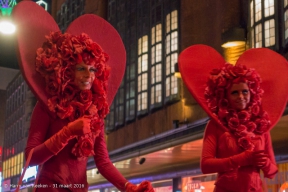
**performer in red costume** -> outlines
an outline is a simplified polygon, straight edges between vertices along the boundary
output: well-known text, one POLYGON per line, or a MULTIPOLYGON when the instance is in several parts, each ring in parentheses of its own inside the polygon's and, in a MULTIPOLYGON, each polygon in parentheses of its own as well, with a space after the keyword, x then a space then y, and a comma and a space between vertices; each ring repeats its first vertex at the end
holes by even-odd
POLYGON ((266 48, 248 50, 240 57, 235 66, 225 63, 224 59, 213 48, 203 45, 195 45, 188 48, 181 53, 179 60, 180 69, 183 79, 193 96, 210 116, 211 120, 206 127, 203 141, 203 145, 201 161, 201 169, 204 174, 217 172, 218 176, 215 185, 214 192, 247 192, 254 191, 263 192, 260 174, 261 169, 265 177, 273 178, 278 170, 276 164, 269 130, 277 123, 283 112, 287 99, 288 94, 287 89, 282 85, 287 85, 288 81, 286 76, 279 74, 288 72, 288 65, 286 59, 280 55, 266 48), (273 66, 273 71, 269 70, 269 64, 273 66), (255 71, 259 69, 259 74, 255 71), (263 80, 263 87, 262 84, 261 76, 263 80))
POLYGON ((66 33, 62 34, 53 19, 44 9, 33 2, 25 1, 18 4, 14 9, 13 15, 21 33, 17 34, 21 67, 24 76, 33 93, 37 96, 38 100, 33 112, 25 154, 26 158, 32 155, 29 165, 42 165, 37 185, 42 187, 37 188, 36 191, 44 192, 59 191, 88 191, 86 168, 88 157, 93 156, 99 173, 120 190, 130 192, 154 192, 150 182, 144 181, 138 186, 132 184, 125 179, 110 161, 106 146, 103 120, 109 111, 109 106, 119 86, 125 70, 125 50, 120 37, 114 28, 104 20, 94 15, 84 15, 74 21, 68 28, 66 33), (33 14, 27 13, 33 9, 33 14))

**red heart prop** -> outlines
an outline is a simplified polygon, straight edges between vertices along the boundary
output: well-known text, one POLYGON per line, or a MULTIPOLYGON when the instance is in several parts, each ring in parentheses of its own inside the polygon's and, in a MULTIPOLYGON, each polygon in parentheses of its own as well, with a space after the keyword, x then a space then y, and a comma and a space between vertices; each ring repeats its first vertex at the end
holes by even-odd
MULTIPOLYGON (((262 105, 269 115, 270 120, 271 122, 270 129, 274 127, 282 115, 287 103, 288 95, 288 91, 287 87, 288 83, 288 62, 283 56, 267 48, 258 48, 256 49, 250 49, 244 52, 237 61, 236 65, 242 64, 250 68, 254 68, 258 72, 262 79, 261 87, 264 91, 264 94, 262 98, 262 105)), ((215 119, 218 123, 217 117, 212 114, 208 107, 204 96, 204 92, 209 75, 212 69, 223 67, 226 62, 220 54, 210 46, 204 45, 193 45, 184 50, 179 57, 179 68, 184 82, 188 89, 195 99, 211 118, 215 119)))
MULTIPOLYGON (((31 1, 22 1, 14 7, 12 15, 17 26, 17 31, 18 53, 20 68, 27 83, 38 100, 46 104, 49 97, 45 90, 45 80, 35 69, 36 48, 40 48, 45 40, 45 35, 49 35, 52 32, 60 31, 59 27, 49 13, 45 11, 42 7, 31 1)), ((81 16, 72 22, 68 27, 66 32, 74 35, 78 35, 85 32, 90 38, 101 46, 105 52, 109 55, 109 59, 107 63, 111 68, 110 77, 108 83, 108 103, 111 104, 121 82, 125 71, 126 59, 126 52, 121 38, 113 26, 103 19, 93 14, 88 14, 81 16)))

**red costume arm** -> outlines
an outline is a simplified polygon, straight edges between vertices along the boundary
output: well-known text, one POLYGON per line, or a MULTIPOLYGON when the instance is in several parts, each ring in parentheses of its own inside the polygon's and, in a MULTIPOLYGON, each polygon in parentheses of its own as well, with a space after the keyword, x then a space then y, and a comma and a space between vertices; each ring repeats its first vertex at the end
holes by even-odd
POLYGON ((272 143, 271 139, 270 132, 266 132, 264 136, 265 142, 265 151, 268 155, 268 158, 266 164, 261 168, 264 174, 264 177, 270 178, 270 179, 274 178, 274 177, 278 171, 278 168, 277 168, 273 150, 272 143))
POLYGON ((103 177, 104 177, 116 187, 121 191, 125 191, 125 184, 127 181, 122 175, 115 167, 110 160, 108 153, 105 139, 104 134, 104 127, 103 127, 98 137, 96 138, 94 148, 95 153, 94 157, 95 163, 99 171, 103 177))
POLYGON ((251 161, 251 152, 246 151, 239 154, 235 155, 225 158, 217 158, 216 155, 218 140, 219 135, 218 134, 220 128, 215 121, 211 120, 206 127, 204 135, 201 162, 201 169, 204 174, 211 173, 220 172, 224 172, 229 171, 236 168, 240 166, 243 166, 251 164, 250 159, 251 161))
POLYGON ((44 142, 46 139, 47 132, 50 124, 50 117, 40 104, 39 102, 38 102, 35 107, 31 118, 31 123, 29 131, 29 134, 26 147, 25 150, 25 158, 27 159, 28 155, 32 148, 34 148, 34 151, 30 162, 29 165, 38 165, 43 163, 53 156, 54 154, 45 146, 44 142))

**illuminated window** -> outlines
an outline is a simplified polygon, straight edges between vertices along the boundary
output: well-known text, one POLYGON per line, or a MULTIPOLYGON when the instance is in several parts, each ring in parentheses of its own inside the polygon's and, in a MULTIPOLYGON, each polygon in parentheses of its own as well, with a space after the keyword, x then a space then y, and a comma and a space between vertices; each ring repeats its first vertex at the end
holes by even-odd
POLYGON ((264 26, 265 24, 265 33, 264 31, 265 37, 265 46, 267 47, 271 46, 275 44, 275 21, 274 19, 270 19, 272 20, 265 21, 264 26))
POLYGON ((3 177, 6 178, 7 178, 7 168, 6 167, 7 163, 6 162, 8 161, 4 161, 3 164, 3 177))
POLYGON ((250 2, 250 16, 251 14, 250 22, 250 26, 253 27, 254 23, 254 6, 253 2, 254 1, 250 2))
POLYGON ((146 35, 141 38, 138 39, 138 73, 137 71, 138 79, 138 85, 137 83, 138 91, 138 103, 137 110, 141 115, 141 111, 143 111, 147 110, 148 106, 148 36, 146 35))
POLYGON ((178 80, 176 76, 174 76, 174 71, 175 73, 174 67, 178 60, 178 12, 179 11, 175 10, 166 15, 166 40, 165 55, 166 59, 165 63, 166 63, 165 84, 165 95, 166 101, 169 101, 179 97, 179 89, 178 80))
POLYGON ((266 17, 271 16, 275 14, 274 11, 274 0, 265 0, 264 3, 264 16, 266 17))
POLYGON ((24 153, 22 152, 8 159, 3 162, 3 176, 5 179, 8 178, 18 175, 20 175, 23 167, 23 159, 24 153))
POLYGON ((284 0, 284 17, 283 15, 284 19, 284 41, 286 45, 288 41, 288 0, 284 0))
MULTIPOLYGON (((286 9, 284 14, 284 18, 285 32, 284 31, 285 35, 284 33, 285 40, 288 39, 288 9, 286 9)), ((287 7, 287 4, 286 5, 287 7)))
POLYGON ((262 26, 261 24, 257 24, 259 25, 255 26, 255 47, 258 48, 262 46, 262 26))
POLYGON ((160 105, 162 101, 162 51, 162 24, 159 24, 151 28, 151 105, 157 104, 160 105))
POLYGON ((260 47, 271 47, 275 46, 276 40, 276 36, 275 17, 275 5, 274 0, 251 0, 250 5, 250 27, 251 47, 259 48, 260 47))
POLYGON ((261 0, 256 0, 255 3, 255 22, 256 22, 260 21, 262 17, 261 6, 261 0))

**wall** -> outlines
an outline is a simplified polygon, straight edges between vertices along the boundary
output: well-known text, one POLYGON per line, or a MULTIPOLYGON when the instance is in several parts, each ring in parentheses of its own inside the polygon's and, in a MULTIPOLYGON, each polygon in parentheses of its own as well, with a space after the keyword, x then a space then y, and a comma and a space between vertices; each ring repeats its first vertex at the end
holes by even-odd
POLYGON ((86 0, 85 5, 85 13, 90 14, 95 14, 105 19, 107 18, 107 9, 108 1, 106 0, 86 0))

